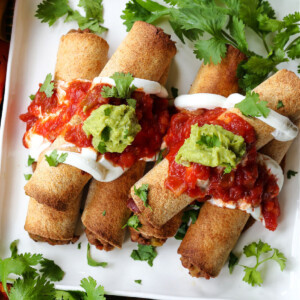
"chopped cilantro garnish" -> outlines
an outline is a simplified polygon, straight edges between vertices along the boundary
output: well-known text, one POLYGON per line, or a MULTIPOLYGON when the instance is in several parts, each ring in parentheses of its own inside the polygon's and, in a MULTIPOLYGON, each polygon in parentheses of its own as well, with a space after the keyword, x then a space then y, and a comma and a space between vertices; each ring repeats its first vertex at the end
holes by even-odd
POLYGON ((277 109, 281 109, 280 108, 284 107, 284 105, 282 101, 280 99, 277 103, 277 109))
POLYGON ((54 92, 53 93, 54 86, 54 82, 52 82, 52 76, 50 72, 46 77, 44 82, 40 88, 40 92, 45 92, 45 93, 48 98, 52 96, 54 92))
POLYGON ((106 216, 106 212, 105 209, 102 213, 102 216, 106 216))
POLYGON ((130 98, 133 91, 136 90, 136 87, 132 85, 131 87, 131 84, 134 79, 132 75, 130 73, 124 74, 126 73, 120 73, 116 72, 109 78, 112 78, 115 82, 116 86, 112 87, 104 86, 101 93, 102 97, 107 98, 111 98, 111 97, 115 98, 128 99, 130 98))
POLYGON ((107 266, 107 262, 98 262, 94 260, 91 256, 90 251, 90 245, 88 242, 87 247, 87 261, 89 266, 97 267, 98 266, 105 267, 107 266))
POLYGON ((135 283, 140 284, 142 283, 142 280, 138 279, 140 280, 134 280, 135 283))
POLYGON ((258 117, 262 116, 266 118, 269 114, 270 110, 267 106, 267 102, 265 101, 260 101, 259 96, 257 93, 253 92, 247 92, 246 97, 245 99, 235 105, 235 107, 239 109, 242 113, 244 115, 250 117, 248 116, 254 117, 258 117))
POLYGON ((157 248, 151 245, 144 245, 138 244, 138 248, 137 250, 133 250, 131 254, 131 258, 135 259, 133 260, 147 261, 150 266, 152 267, 153 265, 153 261, 157 255, 156 249, 157 248))
POLYGON ((81 249, 81 243, 82 242, 78 243, 77 248, 77 249, 81 249))
POLYGON ((228 266, 230 274, 232 274, 233 270, 235 265, 237 265, 239 260, 237 256, 232 252, 230 252, 228 264, 228 266))
POLYGON ((25 181, 26 179, 27 181, 30 180, 31 176, 32 178, 32 174, 24 174, 25 181))
POLYGON ((29 97, 31 100, 32 102, 35 98, 35 95, 33 94, 32 93, 29 97))
POLYGON ((12 258, 16 258, 17 256, 18 250, 17 245, 18 247, 19 240, 17 239, 18 240, 14 240, 10 245, 11 256, 12 258))
POLYGON ((28 158, 27 165, 30 166, 35 162, 35 159, 33 158, 29 155, 28 158))
POLYGON ((148 193, 149 185, 147 184, 142 184, 137 190, 134 184, 134 191, 135 195, 139 197, 143 202, 145 207, 149 207, 151 210, 151 208, 147 202, 148 198, 148 193))
POLYGON ((299 173, 297 172, 292 170, 288 170, 287 174, 287 178, 290 179, 294 176, 295 176, 299 173))
POLYGON ((46 161, 48 162, 49 166, 57 167, 59 163, 63 163, 66 159, 68 155, 68 153, 63 153, 60 155, 59 156, 56 149, 52 151, 49 156, 45 155, 46 161))
POLYGON ((96 282, 97 281, 90 276, 87 278, 85 278, 81 280, 81 282, 80 286, 84 288, 86 292, 86 295, 84 296, 84 300, 104 300, 107 298, 104 296, 105 292, 104 287, 100 285, 98 287, 96 282))
POLYGON ((130 217, 127 222, 122 228, 122 229, 128 226, 129 227, 131 227, 137 230, 138 232, 138 228, 142 226, 142 224, 141 224, 137 215, 134 215, 130 217))
POLYGON ((217 135, 213 134, 213 136, 206 135, 202 135, 199 141, 195 142, 200 145, 205 145, 209 148, 218 147, 220 147, 221 143, 220 140, 217 135))

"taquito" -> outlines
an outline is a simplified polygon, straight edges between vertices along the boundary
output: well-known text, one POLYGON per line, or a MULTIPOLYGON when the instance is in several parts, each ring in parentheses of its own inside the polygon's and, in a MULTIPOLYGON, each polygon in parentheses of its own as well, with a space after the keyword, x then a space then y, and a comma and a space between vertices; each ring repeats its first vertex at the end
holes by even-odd
MULTIPOLYGON (((97 75, 102 69, 107 60, 108 44, 100 37, 86 31, 76 30, 72 30, 67 34, 62 36, 58 50, 55 76, 55 80, 61 80, 70 81, 78 78, 91 79, 97 75)), ((33 198, 30 197, 25 225, 25 229, 29 234, 30 237, 36 241, 45 241, 52 245, 61 244, 65 244, 76 241, 78 237, 74 235, 79 215, 81 196, 81 192, 78 192, 72 200, 66 211, 58 211, 48 206, 39 203, 33 198)), ((38 164, 42 164, 43 156, 40 156, 38 164)), ((61 143, 58 139, 55 143, 61 143)))
MULTIPOLYGON (((143 184, 149 184, 148 201, 152 209, 146 208, 140 198, 134 194, 134 188, 131 189, 131 195, 136 205, 141 213, 147 220, 151 224, 155 227, 159 228, 175 215, 189 204, 195 199, 190 197, 185 194, 176 197, 173 193, 164 186, 164 182, 168 175, 169 162, 165 158, 160 164, 153 169, 135 184, 137 189, 143 184)), ((294 120, 300 117, 300 91, 300 79, 292 72, 285 70, 281 70, 254 89, 260 96, 260 99, 268 102, 268 106, 275 111, 286 116, 294 120), (280 99, 285 107, 277 109, 277 104, 280 99), (278 95, 273 92, 277 91, 278 95), (286 90, 285 94, 282 90, 286 90)), ((219 120, 226 120, 227 113, 233 112, 240 116, 253 126, 257 135, 257 147, 258 149, 270 141, 274 137, 270 134, 274 129, 260 120, 247 117, 241 114, 239 110, 235 108, 227 111, 219 116, 219 120)))
POLYGON ((121 248, 126 230, 121 228, 125 225, 131 213, 131 212, 126 205, 126 201, 128 194, 130 188, 135 181, 143 175, 144 168, 146 163, 143 161, 139 161, 120 177, 112 182, 105 183, 94 180, 90 184, 85 206, 82 216, 82 221, 86 229, 87 237, 90 243, 96 246, 99 250, 103 249, 107 251, 112 250, 114 247, 121 248))
MULTIPOLYGON (((121 248, 124 237, 125 229, 121 229, 128 219, 131 213, 127 206, 126 202, 130 188, 138 179, 142 177, 145 167, 145 162, 140 161, 119 178, 111 182, 104 183, 98 182, 93 179, 88 193, 87 200, 82 217, 82 221, 86 228, 87 237, 92 244, 96 245, 98 249, 111 250, 115 247, 121 248), (106 211, 105 216, 100 215, 104 211, 106 211)), ((166 83, 169 67, 171 61, 176 52, 174 44, 170 39, 170 37, 154 26, 143 22, 136 22, 127 36, 113 55, 99 76, 110 76, 117 72, 131 73, 136 77, 159 82, 162 84, 166 83)))
POLYGON ((145 220, 144 220, 142 216, 139 216, 139 220, 142 226, 136 229, 129 227, 132 242, 136 242, 139 244, 156 246, 162 246, 168 238, 175 236, 181 224, 183 212, 180 212, 172 218, 165 224, 159 229, 154 227, 145 220))
MULTIPOLYGON (((204 277, 207 279, 218 276, 230 253, 237 242, 240 235, 250 216, 249 214, 241 210, 218 207, 206 202, 201 209, 198 217, 195 223, 191 224, 177 252, 181 255, 182 265, 189 270, 189 274, 194 277, 204 277)), ((279 163, 286 153, 291 144, 290 142, 278 144, 278 141, 274 140, 265 146, 265 149, 273 149, 265 153, 262 148, 261 153, 268 155, 279 163)))
MULTIPOLYGON (((194 201, 194 199, 185 194, 175 197, 171 191, 165 188, 164 183, 168 175, 169 161, 165 159, 151 170, 141 179, 136 184, 136 188, 138 188, 143 184, 149 184, 148 198, 148 202, 152 209, 146 208, 140 198, 135 195, 133 186, 131 190, 131 196, 137 207, 140 212, 138 215, 143 217, 150 224, 156 228, 160 228, 173 217, 194 201)), ((238 79, 236 75, 238 66, 241 61, 246 59, 245 55, 235 48, 229 45, 226 56, 219 65, 208 64, 202 65, 190 90, 190 93, 208 92, 213 93, 218 93, 226 97, 232 93, 238 91, 238 79), (220 82, 222 82, 222 91, 219 87, 220 82)))
MULTIPOLYGON (((158 81, 165 76, 171 61, 176 52, 176 48, 174 42, 160 29, 152 25, 138 21, 134 25, 120 46, 101 72, 99 76, 110 76, 116 72, 130 72, 133 76, 154 81, 158 81)), ((81 191, 91 176, 72 166, 65 164, 60 164, 54 168, 44 163, 43 166, 38 166, 36 171, 25 187, 26 194, 35 198, 38 202, 43 203, 58 210, 66 210, 70 201, 81 191)))

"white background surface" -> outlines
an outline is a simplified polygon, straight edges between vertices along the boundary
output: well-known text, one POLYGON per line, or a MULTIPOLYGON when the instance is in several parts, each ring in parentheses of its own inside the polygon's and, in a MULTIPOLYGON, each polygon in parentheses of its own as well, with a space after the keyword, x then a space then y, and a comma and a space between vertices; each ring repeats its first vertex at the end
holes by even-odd
MULTIPOLYGON (((267 231, 262 225, 257 223, 242 235, 235 249, 236 253, 240 254, 244 245, 261 239, 284 252, 288 259, 286 271, 281 272, 277 263, 269 262, 262 272, 264 283, 262 287, 252 287, 242 281, 244 273, 241 267, 236 267, 231 276, 226 265, 218 278, 209 280, 192 278, 188 274, 188 270, 182 267, 177 252, 180 243, 173 238, 158 250, 158 255, 152 268, 146 262, 134 261, 130 258, 131 251, 136 248, 136 244, 130 242, 128 236, 122 250, 115 250, 109 253, 98 251, 92 246, 92 255, 96 260, 109 262, 106 268, 88 266, 86 258, 86 238, 83 234, 79 240, 82 244, 81 250, 77 250, 77 245, 52 246, 32 241, 23 228, 25 222, 28 200, 23 189, 25 182, 23 174, 31 172, 26 166, 28 154, 22 145, 22 136, 25 130, 25 124, 20 121, 18 116, 25 111, 30 101, 28 96, 36 91, 39 83, 43 81, 47 73, 54 71, 57 50, 60 36, 67 33, 69 29, 76 28, 76 23, 64 23, 60 21, 51 28, 34 17, 38 0, 18 0, 16 6, 13 33, 10 54, 4 108, 1 128, 0 181, 0 257, 7 257, 10 242, 20 238, 19 251, 23 252, 42 253, 62 267, 66 274, 60 285, 66 288, 77 288, 83 277, 92 276, 111 294, 164 299, 189 298, 234 299, 300 299, 300 262, 299 258, 300 248, 300 225, 299 174, 286 182, 280 195, 281 213, 278 229, 274 232, 267 231), (142 279, 142 286, 133 282, 137 279, 142 279)), ((178 53, 172 66, 169 81, 167 87, 178 86, 180 94, 187 92, 201 63, 195 58, 188 42, 185 46, 172 34, 172 38, 177 41, 178 53)), ((120 15, 127 1, 104 0, 104 14, 105 24, 110 31, 104 35, 110 46, 109 56, 113 53, 126 34, 120 15)), ((271 4, 275 7, 278 18, 282 18, 285 14, 299 10, 299 0, 272 0, 271 4)), ((299 171, 299 137, 290 149, 286 163, 286 170, 291 169, 299 171)), ((255 262, 249 258, 241 261, 241 265, 255 262)), ((296 71, 295 65, 285 65, 280 65, 296 71)), ((167 24, 163 27, 168 33, 173 33, 167 24)), ((79 1, 70 1, 74 6, 79 1)))

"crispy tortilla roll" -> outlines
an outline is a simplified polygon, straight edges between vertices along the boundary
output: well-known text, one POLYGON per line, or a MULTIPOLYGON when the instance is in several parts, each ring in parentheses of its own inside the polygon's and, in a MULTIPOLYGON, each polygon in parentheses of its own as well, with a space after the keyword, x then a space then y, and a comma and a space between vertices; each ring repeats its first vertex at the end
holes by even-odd
POLYGON ((140 244, 147 245, 158 246, 162 246, 168 238, 173 237, 176 233, 181 224, 183 212, 180 212, 172 218, 164 225, 158 229, 154 227, 145 220, 144 220, 142 216, 139 217, 139 221, 143 225, 137 229, 137 230, 131 227, 129 227, 131 238, 132 241, 140 244))
MULTIPOLYGON (((287 70, 281 70, 255 88, 254 91, 259 94, 261 100, 268 102, 268 107, 281 114, 288 117, 293 121, 297 120, 300 116, 300 80, 296 74, 287 70), (277 107, 278 101, 282 101, 284 106, 278 109, 277 107)), ((275 129, 256 118, 249 118, 243 115, 236 107, 227 111, 218 118, 226 121, 228 113, 232 112, 240 116, 253 126, 257 134, 257 139, 256 146, 258 150, 274 138, 271 134, 275 129)), ((228 120, 230 123, 230 118, 228 120)))
POLYGON ((78 31, 72 30, 61 38, 57 56, 55 75, 55 80, 71 81, 77 79, 84 79, 91 80, 97 76, 103 68, 107 61, 107 55, 109 46, 105 40, 95 34, 79 30, 78 31))
POLYGON ((129 190, 136 180, 142 176, 146 163, 143 161, 139 161, 119 178, 111 182, 107 183, 99 182, 93 179, 90 185, 84 210, 82 217, 82 221, 85 226, 88 239, 90 243, 95 245, 98 249, 107 251, 111 250, 115 247, 121 248, 124 239, 125 229, 121 229, 127 221, 131 213, 126 204, 129 190))
MULTIPOLYGON (((190 275, 194 277, 204 277, 207 279, 218 276, 230 253, 237 242, 240 235, 250 216, 249 214, 237 209, 231 209, 218 207, 206 202, 201 209, 196 222, 190 226, 177 252, 181 255, 182 265, 189 270, 190 275)), ((269 156, 280 163, 290 146, 292 142, 279 143, 275 139, 263 148, 260 152, 269 156)))
MULTIPOLYGON (((84 32, 80 31, 71 31, 66 35, 62 37, 59 47, 55 75, 55 79, 68 81, 76 78, 87 79, 92 79, 98 75, 107 61, 108 46, 107 42, 100 37, 94 34, 84 31, 84 32)), ((72 166, 60 164, 56 167, 50 167, 42 154, 42 156, 36 170, 32 177, 25 186, 25 190, 26 194, 35 199, 40 203, 45 204, 55 209, 63 211, 67 210, 68 204, 72 202, 75 197, 80 193, 85 185, 91 177, 91 176, 72 166)), ((61 145, 67 143, 60 136, 51 147, 52 151, 61 145)), ((78 118, 74 117, 71 122, 81 122, 78 118)))
POLYGON ((63 212, 54 209, 39 203, 34 199, 30 197, 25 225, 25 229, 33 240, 38 241, 47 242, 52 245, 73 243, 77 241, 78 237, 74 235, 79 215, 81 196, 81 194, 73 200, 67 211, 63 212))
POLYGON ((130 73, 135 77, 155 81, 160 81, 163 76, 168 69, 172 59, 176 53, 176 48, 174 43, 170 38, 170 36, 165 34, 163 30, 152 25, 141 21, 136 21, 130 31, 104 68, 100 75, 101 76, 110 76, 116 72, 130 73))
MULTIPOLYGON (((139 216, 141 215, 149 223, 156 228, 160 228, 174 216, 184 209, 188 205, 194 201, 194 199, 184 194, 177 197, 169 190, 165 188, 164 183, 168 175, 169 161, 165 159, 135 184, 138 189, 143 184, 149 184, 148 201, 152 209, 145 208, 144 204, 139 197, 135 195, 133 186, 131 190, 131 196, 140 212, 139 216)), ((237 67, 240 62, 245 59, 245 55, 229 45, 226 56, 219 65, 202 65, 194 82, 189 93, 198 93, 202 92, 211 93, 219 93, 224 96, 228 96, 228 93, 238 92, 238 79, 236 76, 237 67), (222 89, 224 89, 224 93, 218 89, 218 86, 223 79, 222 89), (227 68, 230 68, 230 74, 229 76, 227 68), (226 74, 226 80, 223 78, 224 74, 226 74)))
MULTIPOLYGON (((117 72, 131 73, 136 77, 156 81, 165 80, 168 69, 172 59, 176 52, 176 48, 174 42, 160 29, 152 25, 142 22, 136 22, 133 27, 100 74, 100 76, 110 76, 117 72)), ((85 174, 80 170, 74 167, 64 164, 59 164, 55 169, 44 163, 43 166, 38 166, 37 170, 25 187, 26 194, 35 198, 38 202, 46 204, 56 209, 61 210, 67 209, 68 204, 78 192, 82 190, 84 186, 91 177, 89 174, 85 174)))

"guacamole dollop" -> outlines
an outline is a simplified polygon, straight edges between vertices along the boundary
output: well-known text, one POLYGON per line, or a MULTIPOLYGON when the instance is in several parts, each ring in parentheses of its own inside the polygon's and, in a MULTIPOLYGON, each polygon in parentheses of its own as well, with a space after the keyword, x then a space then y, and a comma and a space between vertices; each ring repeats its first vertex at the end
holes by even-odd
POLYGON ((197 124, 191 125, 191 132, 190 136, 184 143, 176 155, 175 160, 178 164, 189 166, 191 162, 198 163, 202 165, 211 167, 224 166, 230 172, 231 168, 234 168, 241 160, 246 151, 246 145, 243 137, 236 135, 229 131, 218 125, 212 125, 206 124, 200 128, 197 124))
POLYGON ((94 110, 88 118, 84 122, 83 129, 87 136, 93 135, 92 143, 95 149, 101 153, 112 152, 122 153, 126 147, 132 143, 136 135, 141 129, 136 116, 135 110, 132 106, 125 105, 113 106, 115 105, 105 104, 94 110))

